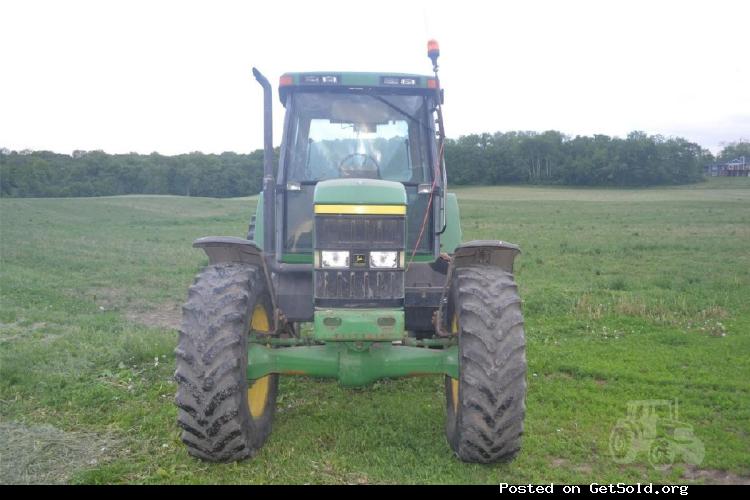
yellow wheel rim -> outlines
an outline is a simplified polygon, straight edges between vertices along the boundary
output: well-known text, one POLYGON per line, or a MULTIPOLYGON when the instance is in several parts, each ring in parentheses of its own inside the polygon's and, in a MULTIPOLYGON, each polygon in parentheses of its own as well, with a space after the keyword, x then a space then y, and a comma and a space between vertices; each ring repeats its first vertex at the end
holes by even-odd
POLYGON ((270 331, 270 322, 265 308, 261 303, 255 306, 252 314, 251 321, 250 329, 255 331, 259 331, 266 332, 270 331))
MULTIPOLYGON (((457 379, 451 378, 451 387, 452 401, 454 413, 457 413, 458 409, 459 385, 459 380, 457 379)), ((454 313, 451 324, 451 333, 457 336, 458 332, 458 317, 456 313, 454 313)))
POLYGON ((248 390, 248 405, 252 417, 256 419, 262 416, 265 410, 269 389, 269 379, 270 375, 265 376, 256 380, 248 390))
MULTIPOLYGON (((257 419, 264 414, 268 398, 270 375, 265 376, 256 380, 250 387, 247 392, 247 397, 249 410, 252 417, 257 419)), ((250 329, 254 331, 262 331, 266 332, 270 331, 270 322, 265 308, 262 304, 257 304, 253 311, 251 319, 250 329)))
POLYGON ((454 413, 458 411, 458 402, 459 384, 459 380, 451 378, 451 383, 452 401, 454 413))

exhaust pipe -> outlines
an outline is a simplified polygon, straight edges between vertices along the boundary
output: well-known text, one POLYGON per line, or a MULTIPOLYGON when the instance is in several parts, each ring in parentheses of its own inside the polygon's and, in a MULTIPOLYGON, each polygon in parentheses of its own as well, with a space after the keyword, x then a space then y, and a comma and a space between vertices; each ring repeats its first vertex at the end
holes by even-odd
POLYGON ((273 175, 272 105, 272 91, 271 86, 267 79, 257 68, 253 67, 252 70, 254 77, 263 88, 264 106, 264 171, 262 188, 263 190, 263 214, 264 218, 263 225, 263 249, 267 256, 274 253, 275 249, 274 243, 275 213, 275 183, 273 175))

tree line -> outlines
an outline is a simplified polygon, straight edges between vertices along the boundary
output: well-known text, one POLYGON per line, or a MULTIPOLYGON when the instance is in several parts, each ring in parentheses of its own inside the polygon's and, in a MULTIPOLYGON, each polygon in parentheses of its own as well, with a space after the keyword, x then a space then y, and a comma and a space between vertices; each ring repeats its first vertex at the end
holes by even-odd
MULTIPOLYGON (((733 159, 745 151, 750 158, 750 142, 731 143, 716 159, 699 145, 680 138, 666 138, 633 131, 625 139, 602 135, 569 137, 557 131, 541 132, 515 132, 474 134, 446 140, 445 152, 449 181, 451 185, 542 184, 597 186, 639 186, 689 183, 701 180, 704 165, 715 160, 733 159)), ((171 156, 157 154, 110 154, 100 151, 76 151, 71 155, 42 151, 12 151, 2 148, 0 152, 0 195, 6 197, 50 197, 101 196, 131 194, 166 194, 190 196, 229 197, 253 195, 261 191, 263 153, 260 149, 247 154, 227 152, 220 154, 193 153, 171 156)))
POLYGON ((642 132, 631 132, 625 139, 603 135, 569 137, 557 131, 540 132, 512 132, 464 136, 447 142, 445 152, 451 182, 459 184, 549 184, 595 186, 639 186, 692 183, 702 179, 704 165, 714 159, 710 152, 699 145, 680 138, 665 138, 661 136, 650 136, 642 132))
POLYGON ((6 152, 0 155, 0 195, 12 197, 78 197, 135 194, 167 194, 188 196, 227 197, 245 196, 257 193, 261 190, 263 170, 263 150, 258 150, 248 154, 228 152, 220 154, 205 154, 199 152, 170 156, 153 153, 146 155, 134 153, 122 154, 110 154, 100 151, 76 151, 71 155, 42 151, 6 152))

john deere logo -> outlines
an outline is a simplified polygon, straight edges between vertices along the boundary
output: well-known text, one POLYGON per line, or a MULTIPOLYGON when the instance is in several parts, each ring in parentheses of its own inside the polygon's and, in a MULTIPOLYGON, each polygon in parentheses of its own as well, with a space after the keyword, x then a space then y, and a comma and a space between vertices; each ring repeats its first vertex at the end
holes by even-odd
POLYGON ((365 265, 366 261, 365 256, 364 254, 354 254, 354 264, 357 265, 365 265))

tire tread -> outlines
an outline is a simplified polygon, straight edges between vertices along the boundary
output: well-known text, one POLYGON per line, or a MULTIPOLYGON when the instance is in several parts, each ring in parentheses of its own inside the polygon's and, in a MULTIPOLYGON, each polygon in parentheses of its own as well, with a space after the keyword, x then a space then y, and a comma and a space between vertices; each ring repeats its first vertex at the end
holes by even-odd
POLYGON ((453 309, 458 314, 460 326, 460 381, 458 414, 453 414, 449 385, 450 381, 446 378, 446 392, 449 408, 446 427, 449 443, 458 457, 464 461, 486 463, 512 460, 520 450, 525 416, 526 372, 525 342, 520 298, 512 274, 496 267, 484 265, 470 265, 457 270, 454 276, 455 291, 453 309))

